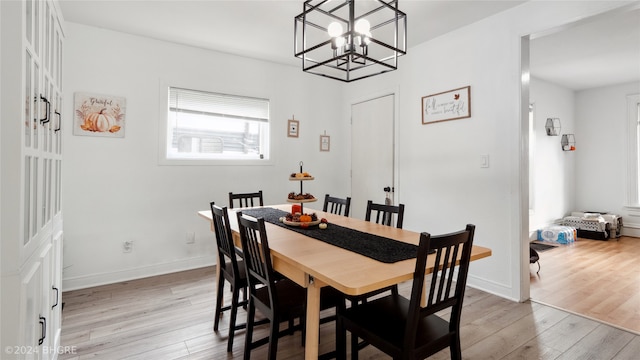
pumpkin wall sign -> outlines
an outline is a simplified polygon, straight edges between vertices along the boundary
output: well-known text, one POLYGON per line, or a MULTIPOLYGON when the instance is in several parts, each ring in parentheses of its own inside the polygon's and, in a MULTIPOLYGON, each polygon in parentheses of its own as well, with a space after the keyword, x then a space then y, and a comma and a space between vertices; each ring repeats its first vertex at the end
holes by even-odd
POLYGON ((124 137, 125 129, 125 121, 126 99, 123 97, 76 92, 74 95, 74 135, 82 135, 108 137, 116 137, 120 138, 124 137))

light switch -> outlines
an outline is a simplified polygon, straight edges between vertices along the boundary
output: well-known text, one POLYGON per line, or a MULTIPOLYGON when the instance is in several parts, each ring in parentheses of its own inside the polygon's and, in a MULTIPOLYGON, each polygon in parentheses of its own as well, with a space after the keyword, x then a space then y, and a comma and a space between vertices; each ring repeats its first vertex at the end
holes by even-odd
POLYGON ((489 156, 488 154, 484 154, 480 156, 480 167, 483 168, 488 168, 489 166, 489 156))

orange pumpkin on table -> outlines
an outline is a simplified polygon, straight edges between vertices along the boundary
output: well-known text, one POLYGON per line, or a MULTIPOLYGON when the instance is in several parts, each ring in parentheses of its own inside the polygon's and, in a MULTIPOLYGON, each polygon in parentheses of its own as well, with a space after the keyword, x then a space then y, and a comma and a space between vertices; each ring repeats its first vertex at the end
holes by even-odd
POLYGON ((304 214, 306 215, 302 215, 299 217, 299 221, 303 223, 311 222, 312 221, 312 217, 309 215, 308 215, 304 214))

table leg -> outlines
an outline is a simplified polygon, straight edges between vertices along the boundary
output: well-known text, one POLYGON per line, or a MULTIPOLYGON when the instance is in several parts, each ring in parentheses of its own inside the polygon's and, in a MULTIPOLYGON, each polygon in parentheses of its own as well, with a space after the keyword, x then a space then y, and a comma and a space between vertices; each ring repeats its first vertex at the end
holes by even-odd
POLYGON ((321 284, 317 281, 309 283, 307 290, 306 338, 305 343, 305 360, 318 360, 319 329, 320 307, 320 300, 321 284))

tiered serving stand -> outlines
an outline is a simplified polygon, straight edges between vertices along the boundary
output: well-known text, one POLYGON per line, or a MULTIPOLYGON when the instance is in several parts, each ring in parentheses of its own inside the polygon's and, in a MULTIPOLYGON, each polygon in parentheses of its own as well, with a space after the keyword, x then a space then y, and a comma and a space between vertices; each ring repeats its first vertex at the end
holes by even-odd
MULTIPOLYGON (((304 215, 304 203, 316 202, 317 198, 314 197, 313 199, 291 199, 287 198, 287 202, 293 203, 300 204, 300 213, 304 215)), ((303 187, 304 182, 314 180, 314 176, 302 177, 291 177, 290 175, 289 180, 292 181, 299 181, 300 185, 300 194, 304 194, 303 187)), ((284 224, 292 226, 299 226, 301 222, 295 222, 284 220, 284 224)), ((308 226, 316 225, 320 223, 320 220, 315 220, 317 221, 307 222, 308 226)), ((299 173, 303 174, 303 163, 301 160, 299 164, 300 168, 299 173)))

